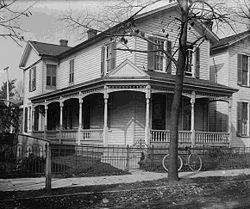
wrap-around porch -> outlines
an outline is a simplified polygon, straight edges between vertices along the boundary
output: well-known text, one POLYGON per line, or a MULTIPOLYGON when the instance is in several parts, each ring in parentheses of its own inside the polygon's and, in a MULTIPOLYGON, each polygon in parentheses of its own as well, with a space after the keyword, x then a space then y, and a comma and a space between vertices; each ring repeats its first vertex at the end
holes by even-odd
MULTIPOLYGON (((32 108, 33 113, 31 118, 32 128, 32 135, 49 139, 54 143, 111 145, 133 145, 139 140, 143 139, 147 145, 153 144, 166 145, 170 142, 170 115, 173 92, 147 85, 107 85, 102 88, 94 89, 91 91, 81 91, 76 94, 68 95, 62 95, 56 98, 46 100, 33 103, 32 108)), ((230 141, 230 133, 229 133, 231 121, 230 117, 231 109, 229 97, 224 97, 192 91, 184 91, 182 98, 181 110, 179 120, 179 144, 194 145, 228 145, 230 141), (228 103, 228 111, 226 125, 219 131, 212 131, 210 124, 209 110, 212 103, 218 100, 228 103)))

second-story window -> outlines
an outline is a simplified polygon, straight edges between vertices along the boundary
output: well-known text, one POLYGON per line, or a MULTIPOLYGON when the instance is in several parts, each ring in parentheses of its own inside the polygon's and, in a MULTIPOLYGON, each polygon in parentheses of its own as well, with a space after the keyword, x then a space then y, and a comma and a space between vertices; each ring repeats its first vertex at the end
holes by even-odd
POLYGON ((249 86, 250 85, 249 82, 249 56, 242 54, 238 54, 238 60, 237 64, 238 72, 238 84, 241 85, 249 86))
POLYGON ((186 60, 185 75, 187 76, 196 77, 194 78, 199 78, 200 70, 200 51, 199 47, 189 46, 188 47, 186 55, 186 60))
POLYGON ((69 66, 69 82, 70 84, 74 83, 74 59, 72 59, 71 61, 70 59, 69 66))
POLYGON ((116 49, 115 51, 116 46, 116 42, 111 42, 109 43, 104 45, 101 49, 101 75, 103 75, 109 72, 113 69, 115 68, 116 64, 116 49))
POLYGON ((170 58, 165 55, 164 51, 166 51, 170 54, 172 54, 172 45, 171 41, 162 38, 154 37, 149 37, 148 48, 149 53, 148 54, 148 69, 151 70, 161 71, 164 72, 171 73, 171 62, 170 58))
POLYGON ((46 86, 49 87, 55 88, 56 86, 56 72, 57 66, 52 64, 47 64, 47 70, 46 74, 47 72, 46 79, 46 86))
POLYGON ((36 68, 35 66, 33 67, 29 70, 29 91, 32 92, 30 91, 35 91, 36 89, 36 68))

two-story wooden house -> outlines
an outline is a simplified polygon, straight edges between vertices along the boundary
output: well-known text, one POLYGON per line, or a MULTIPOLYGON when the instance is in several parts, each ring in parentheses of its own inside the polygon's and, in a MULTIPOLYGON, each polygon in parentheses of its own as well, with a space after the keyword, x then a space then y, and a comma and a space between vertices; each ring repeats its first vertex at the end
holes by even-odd
MULTIPOLYGON (((238 92, 234 93, 232 97, 231 130, 227 130, 232 133, 232 146, 250 146, 250 77, 250 30, 234 35, 222 39, 211 47, 210 72, 211 78, 214 82, 229 86, 239 90, 238 92)), ((218 102, 214 106, 214 110, 217 114, 211 112, 211 118, 213 118, 211 128, 214 131, 216 131, 216 127, 221 127, 225 131, 227 131, 226 127, 222 127, 222 124, 224 122, 228 121, 227 111, 227 107, 224 103, 218 102)))
MULTIPOLYGON (((65 41, 61 41, 61 45, 54 45, 32 41, 28 42, 20 63, 20 68, 23 69, 25 89, 24 98, 24 133, 48 138, 54 143, 116 145, 131 145, 142 138, 147 144, 160 143, 167 144, 169 140, 169 124, 172 101, 175 83, 175 67, 163 53, 155 53, 151 51, 156 46, 138 37, 128 36, 126 46, 119 41, 121 37, 111 36, 125 25, 126 21, 114 27, 98 34, 93 30, 89 30, 89 39, 74 47, 68 47, 65 41), (119 50, 128 48, 134 51, 119 50), (149 50, 151 53, 142 53, 149 50)), ((222 98, 229 99, 236 90, 210 81, 209 70, 210 44, 218 41, 218 37, 208 28, 199 22, 190 27, 188 39, 190 43, 205 33, 206 40, 190 48, 187 67, 185 73, 182 103, 179 124, 179 142, 190 144, 227 144, 229 140, 229 133, 220 131, 214 132, 209 132, 209 104, 222 98)), ((172 53, 178 48, 177 34, 179 29, 172 17, 178 16, 178 9, 175 3, 133 17, 133 24, 136 25, 136 30, 143 32, 143 35, 172 53)))

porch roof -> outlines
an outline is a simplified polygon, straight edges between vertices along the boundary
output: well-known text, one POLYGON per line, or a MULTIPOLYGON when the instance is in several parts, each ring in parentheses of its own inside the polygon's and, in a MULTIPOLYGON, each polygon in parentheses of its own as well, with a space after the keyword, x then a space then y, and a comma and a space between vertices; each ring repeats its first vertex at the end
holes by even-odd
MULTIPOLYGON (((164 73, 152 71, 145 71, 149 76, 135 77, 110 77, 106 76, 102 78, 95 79, 90 81, 81 83, 73 86, 71 86, 61 89, 56 90, 51 92, 30 98, 32 102, 38 102, 42 100, 47 100, 59 97, 63 95, 65 96, 71 94, 77 93, 81 91, 87 91, 94 88, 102 88, 106 85, 132 85, 130 84, 137 85, 152 85, 153 89, 155 86, 166 87, 171 90, 175 89, 174 88, 175 82, 175 75, 164 73)), ((227 86, 211 82, 212 81, 201 79, 197 79, 189 77, 184 77, 183 86, 183 91, 195 91, 198 93, 202 93, 207 95, 222 96, 231 96, 235 92, 239 90, 232 88, 227 86)))
MULTIPOLYGON (((183 90, 200 91, 209 93, 213 93, 216 95, 230 96, 232 94, 238 91, 238 89, 236 89, 220 84, 209 81, 211 80, 198 79, 191 77, 184 77, 183 82, 183 90)), ((145 72, 150 76, 150 81, 162 82, 174 85, 175 83, 175 75, 160 72, 150 71, 145 72)))

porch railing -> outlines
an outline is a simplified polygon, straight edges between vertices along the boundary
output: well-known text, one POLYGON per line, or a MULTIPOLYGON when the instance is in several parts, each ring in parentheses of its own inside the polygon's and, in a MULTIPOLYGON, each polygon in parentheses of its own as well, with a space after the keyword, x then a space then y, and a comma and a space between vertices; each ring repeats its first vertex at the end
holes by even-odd
POLYGON ((229 133, 225 132, 208 132, 196 131, 195 136, 195 143, 198 144, 228 144, 229 142, 229 133))
POLYGON ((102 141, 103 141, 103 129, 85 129, 81 130, 82 135, 81 139, 84 140, 102 141))
MULTIPOLYGON (((229 133, 225 132, 211 132, 195 131, 195 144, 228 144, 229 142, 229 133)), ((170 141, 170 131, 168 130, 151 130, 151 143, 156 143, 165 142, 169 143, 170 141)), ((179 143, 184 143, 191 144, 191 136, 192 132, 190 131, 179 131, 179 143)))
MULTIPOLYGON (((151 130, 151 142, 168 142, 169 144, 170 140, 170 131, 168 130, 151 130)), ((179 138, 179 143, 191 143, 191 131, 179 131, 178 140, 179 138)))

